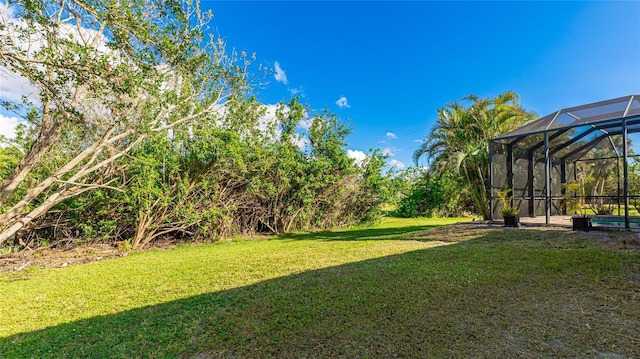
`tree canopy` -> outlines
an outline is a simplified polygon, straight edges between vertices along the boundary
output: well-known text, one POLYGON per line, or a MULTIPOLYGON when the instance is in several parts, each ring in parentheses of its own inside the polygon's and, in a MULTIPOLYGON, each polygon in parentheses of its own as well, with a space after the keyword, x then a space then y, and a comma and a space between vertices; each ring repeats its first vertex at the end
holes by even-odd
POLYGON ((221 39, 206 33, 211 14, 201 12, 198 2, 141 0, 116 1, 66 0, 27 0, 9 2, 1 12, 0 67, 28 81, 36 93, 16 101, 5 101, 1 104, 26 120, 15 139, 2 139, 0 177, 0 245, 26 247, 39 241, 49 242, 74 237, 87 237, 129 241, 132 247, 139 247, 166 235, 196 238, 268 231, 272 232, 355 223, 373 218, 382 200, 382 157, 374 152, 363 165, 355 165, 344 150, 345 138, 351 131, 329 112, 314 114, 296 99, 281 103, 273 114, 255 100, 250 68, 253 59, 228 49, 221 39))
POLYGON ((492 138, 517 128, 534 119, 535 115, 521 107, 518 94, 511 92, 505 92, 493 98, 484 98, 474 95, 469 95, 458 101, 452 102, 444 106, 437 111, 438 115, 436 122, 430 134, 414 153, 414 162, 426 155, 434 172, 442 174, 446 172, 460 173, 473 202, 485 219, 490 219, 490 211, 488 198, 489 174, 489 154, 488 141, 492 138))

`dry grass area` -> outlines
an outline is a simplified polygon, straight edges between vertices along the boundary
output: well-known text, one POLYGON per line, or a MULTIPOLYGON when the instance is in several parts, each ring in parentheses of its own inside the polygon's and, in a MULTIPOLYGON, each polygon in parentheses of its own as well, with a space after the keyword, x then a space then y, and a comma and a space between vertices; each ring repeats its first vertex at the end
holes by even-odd
POLYGON ((0 256, 0 272, 13 272, 25 270, 34 267, 41 268, 64 267, 71 265, 81 264, 111 258, 115 258, 124 256, 128 253, 120 249, 116 246, 109 244, 93 244, 63 248, 46 248, 34 250, 27 250, 15 253, 7 254, 0 256))
POLYGON ((309 234, 297 234, 270 240, 226 243, 217 245, 184 246, 164 251, 149 251, 117 259, 58 269, 45 269, 17 277, 15 272, 0 277, 5 302, 0 304, 0 327, 6 328, 0 342, 0 357, 149 357, 218 358, 436 358, 449 357, 490 358, 640 358, 640 254, 637 232, 599 232, 579 233, 559 228, 504 228, 477 222, 451 225, 436 221, 390 219, 378 227, 309 234), (49 322, 30 324, 32 329, 11 322, 11 312, 23 313, 12 318, 38 318, 49 322), (46 283, 57 283, 57 287, 47 294, 46 283))

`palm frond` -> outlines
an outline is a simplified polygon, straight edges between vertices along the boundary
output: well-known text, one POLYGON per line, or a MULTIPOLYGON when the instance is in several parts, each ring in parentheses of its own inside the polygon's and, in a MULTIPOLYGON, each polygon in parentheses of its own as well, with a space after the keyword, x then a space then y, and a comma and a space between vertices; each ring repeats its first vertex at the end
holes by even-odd
POLYGON ((520 107, 518 94, 508 91, 493 98, 483 98, 476 95, 467 95, 459 100, 448 103, 437 111, 437 117, 431 133, 414 153, 413 158, 416 163, 422 156, 426 156, 432 168, 438 172, 451 171, 461 174, 468 187, 474 203, 485 216, 489 215, 487 196, 488 176, 488 160, 489 154, 488 141, 493 138, 512 130, 534 119, 534 114, 520 107))

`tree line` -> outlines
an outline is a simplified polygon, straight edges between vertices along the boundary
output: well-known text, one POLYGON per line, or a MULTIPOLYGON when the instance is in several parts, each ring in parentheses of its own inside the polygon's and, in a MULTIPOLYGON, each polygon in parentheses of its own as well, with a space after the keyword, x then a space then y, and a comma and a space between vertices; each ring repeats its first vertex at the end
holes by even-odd
POLYGON ((437 119, 430 133, 414 154, 415 163, 424 156, 428 159, 430 167, 422 176, 414 177, 411 188, 400 202, 398 211, 400 215, 406 216, 427 215, 459 215, 467 213, 478 213, 485 219, 489 219, 491 215, 489 204, 489 140, 507 132, 514 130, 535 119, 536 115, 522 107, 519 95, 509 90, 493 98, 470 95, 449 103, 437 110, 437 119))
POLYGON ((0 66, 28 80, 37 95, 3 103, 4 108, 26 119, 13 139, 3 138, 0 153, 0 247, 26 248, 92 239, 126 242, 129 247, 140 248, 161 237, 216 238, 242 233, 272 232, 331 227, 364 222, 375 218, 385 197, 384 156, 375 151, 362 163, 356 163, 345 154, 345 137, 351 132, 335 115, 325 112, 313 114, 297 98, 281 104, 272 115, 255 99, 251 56, 227 49, 223 41, 205 32, 212 14, 201 12, 197 3, 178 1, 43 1, 12 2, 2 14, 0 66))
POLYGON ((518 95, 508 91, 492 99, 470 95, 439 108, 433 129, 413 158, 428 157, 428 170, 414 168, 390 176, 380 151, 372 151, 364 162, 356 163, 345 154, 346 136, 352 131, 330 112, 313 113, 296 98, 281 103, 272 112, 255 98, 261 66, 254 72, 254 57, 228 49, 222 39, 207 32, 211 14, 201 11, 197 2, 140 0, 117 1, 31 0, 8 3, 2 12, 0 67, 29 81, 33 95, 1 102, 4 108, 25 119, 14 139, 0 138, 0 248, 25 248, 95 240, 124 242, 128 247, 141 248, 158 238, 213 239, 237 234, 276 233, 306 229, 321 229, 372 221, 380 215, 383 202, 397 205, 396 213, 403 216, 449 216, 478 213, 488 218, 488 140, 532 120, 535 116, 521 107, 518 95))

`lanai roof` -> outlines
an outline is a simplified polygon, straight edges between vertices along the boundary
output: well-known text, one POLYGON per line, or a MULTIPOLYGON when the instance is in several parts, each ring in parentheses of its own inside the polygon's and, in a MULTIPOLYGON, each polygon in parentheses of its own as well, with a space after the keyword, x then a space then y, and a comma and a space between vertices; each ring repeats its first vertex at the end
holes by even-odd
MULTIPOLYGON (((503 140, 516 138, 538 133, 565 130, 584 126, 594 128, 603 129, 607 127, 602 125, 613 121, 635 117, 640 118, 640 95, 630 95, 624 97, 563 109, 548 115, 515 130, 494 139, 495 140, 503 140)), ((640 131, 640 123, 630 123, 628 130, 632 132, 640 131)))

